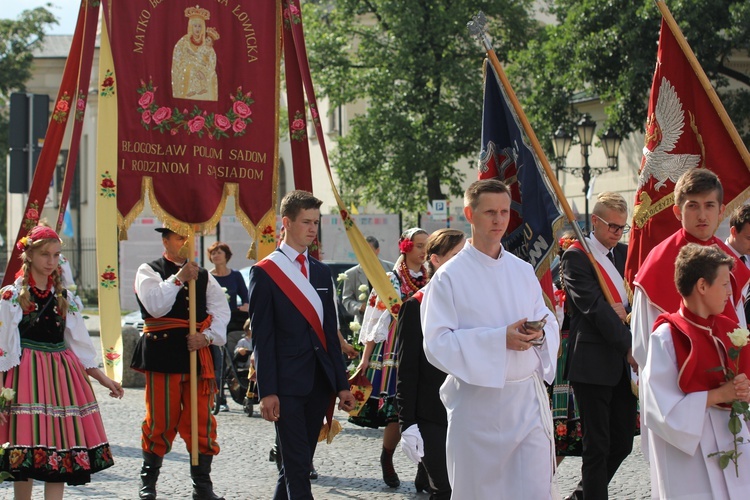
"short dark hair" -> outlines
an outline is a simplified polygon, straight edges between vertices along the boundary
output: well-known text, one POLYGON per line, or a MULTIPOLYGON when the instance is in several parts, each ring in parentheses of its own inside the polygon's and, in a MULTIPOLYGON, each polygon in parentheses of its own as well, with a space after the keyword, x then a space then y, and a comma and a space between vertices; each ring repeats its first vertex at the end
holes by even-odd
POLYGON ((435 271, 430 260, 430 255, 444 256, 463 241, 466 239, 464 232, 457 229, 447 228, 442 228, 433 232, 426 240, 425 251, 427 258, 425 265, 427 270, 428 277, 432 277, 435 271))
POLYGON ((729 221, 730 227, 734 227, 737 232, 741 232, 745 225, 745 224, 750 223, 750 205, 742 205, 733 211, 730 217, 729 221))
POLYGON ((366 242, 372 246, 372 248, 377 250, 379 247, 379 243, 378 239, 374 236, 370 235, 365 238, 366 242))
POLYGON ((465 191, 464 200, 464 206, 470 206, 472 210, 476 209, 480 195, 484 193, 504 193, 511 197, 510 190, 506 184, 497 179, 493 178, 494 179, 484 179, 473 182, 465 191))
POLYGON ((295 190, 286 194, 281 201, 280 211, 281 217, 287 217, 292 220, 296 220, 297 215, 303 210, 314 209, 319 209, 322 203, 322 201, 314 196, 309 192, 301 190, 295 190))
POLYGON ((225 253, 226 257, 226 261, 229 262, 233 254, 229 246, 225 242, 217 241, 208 247, 207 252, 210 262, 211 260, 211 253, 217 249, 221 249, 225 253))
POLYGON ((734 265, 734 258, 727 254, 716 245, 704 246, 693 243, 689 243, 681 249, 675 262, 675 269, 674 278, 677 289, 681 296, 686 297, 691 295, 697 282, 702 278, 711 286, 717 277, 719 267, 725 265, 731 270, 734 265))
POLYGON ((717 190, 718 203, 723 203, 723 187, 717 175, 713 172, 705 168, 698 168, 696 167, 689 170, 680 177, 675 185, 674 191, 675 199, 675 205, 681 209, 686 200, 689 195, 700 194, 706 194, 717 190))

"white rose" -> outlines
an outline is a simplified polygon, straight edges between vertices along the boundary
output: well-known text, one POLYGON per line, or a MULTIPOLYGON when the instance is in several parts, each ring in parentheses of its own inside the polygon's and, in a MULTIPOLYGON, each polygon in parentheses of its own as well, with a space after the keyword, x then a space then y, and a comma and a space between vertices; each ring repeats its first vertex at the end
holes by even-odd
POLYGON ((357 333, 360 331, 361 327, 361 325, 356 320, 351 322, 350 322, 349 326, 351 330, 353 333, 357 333))
POLYGON ((339 273, 337 277, 337 282, 341 282, 347 280, 348 278, 348 276, 344 273, 339 273))
POLYGON ((13 400, 15 396, 15 392, 13 389, 9 388, 3 388, 0 392, 0 398, 4 399, 7 403, 7 401, 11 401, 13 400))
POLYGON ((750 332, 746 329, 738 328, 733 331, 727 334, 734 347, 742 348, 748 344, 748 337, 750 336, 750 332))
POLYGON ((370 290, 369 289, 368 285, 364 284, 363 284, 358 287, 358 291, 361 292, 366 293, 370 290))
POLYGON ((367 299, 367 295, 365 293, 361 293, 358 297, 358 300, 361 301, 361 302, 366 300, 367 299))

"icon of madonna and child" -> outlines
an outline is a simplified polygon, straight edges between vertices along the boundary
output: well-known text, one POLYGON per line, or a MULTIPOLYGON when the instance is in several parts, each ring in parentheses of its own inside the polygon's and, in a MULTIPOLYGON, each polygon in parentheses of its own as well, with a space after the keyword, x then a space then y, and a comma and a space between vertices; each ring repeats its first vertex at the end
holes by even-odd
POLYGON ((216 54, 214 50, 214 44, 221 37, 214 27, 206 27, 206 23, 210 18, 210 11, 196 6, 185 9, 185 15, 188 19, 187 34, 183 35, 175 45, 173 52, 171 73, 173 98, 177 98, 206 101, 216 101, 218 94, 218 80, 216 70, 216 54))

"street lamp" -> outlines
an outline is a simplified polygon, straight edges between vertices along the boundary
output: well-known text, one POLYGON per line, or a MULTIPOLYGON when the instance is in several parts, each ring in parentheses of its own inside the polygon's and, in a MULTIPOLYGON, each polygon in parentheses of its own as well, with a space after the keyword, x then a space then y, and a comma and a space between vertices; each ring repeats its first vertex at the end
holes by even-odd
MULTIPOLYGON (((584 162, 584 166, 566 166, 566 158, 572 144, 573 138, 571 134, 565 130, 564 126, 560 125, 552 137, 556 166, 556 174, 561 171, 570 173, 577 177, 581 177, 584 183, 583 192, 587 196, 592 175, 599 175, 607 171, 618 171, 618 157, 619 149, 622 139, 611 127, 600 137, 601 143, 607 158, 607 167, 591 167, 589 163, 590 150, 593 140, 596 127, 596 122, 586 113, 576 125, 577 133, 584 162)), ((588 197, 585 195, 585 224, 586 232, 590 230, 588 197)))

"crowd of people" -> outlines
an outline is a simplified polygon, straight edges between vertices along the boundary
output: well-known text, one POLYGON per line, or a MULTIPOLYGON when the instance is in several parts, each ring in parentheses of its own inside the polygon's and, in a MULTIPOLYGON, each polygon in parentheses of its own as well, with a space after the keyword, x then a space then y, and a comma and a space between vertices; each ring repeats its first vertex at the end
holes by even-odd
MULTIPOLYGON (((336 400, 353 425, 384 429, 380 464, 385 485, 396 489, 401 482, 392 460, 399 447, 416 466, 415 487, 435 498, 607 499, 609 483, 631 450, 637 432, 650 465, 653 498, 740 499, 750 490, 750 457, 736 448, 750 439, 745 417, 750 399, 750 356, 739 356, 748 339, 746 306, 750 281, 750 206, 740 206, 730 216, 730 235, 725 242, 713 236, 724 213, 722 185, 716 175, 705 169, 691 169, 676 182, 673 211, 682 228, 649 251, 631 287, 623 279, 628 247, 619 241, 629 230, 627 204, 619 193, 601 192, 591 214, 592 231, 580 240, 570 232, 561 237, 560 274, 553 303, 547 301, 533 267, 504 249, 502 240, 511 217, 511 192, 500 180, 479 180, 466 189, 463 208, 472 235, 445 228, 430 234, 417 226, 401 233, 396 264, 380 261, 400 301, 400 307, 385 306, 360 265, 345 272, 342 304, 358 323, 362 354, 354 373, 373 387, 369 399, 358 405, 350 386, 344 360, 354 355, 339 331, 335 287, 328 267, 308 253, 318 233, 321 201, 306 191, 290 191, 281 202, 283 236, 278 248, 251 268, 248 288, 239 274, 227 267, 233 252, 219 241, 207 252, 214 267, 210 272, 184 257, 185 236, 161 227, 163 257, 138 267, 134 287, 145 325, 133 355, 132 368, 145 373, 146 414, 141 427, 142 457, 139 499, 156 499, 160 467, 178 433, 190 451, 197 439, 197 465, 190 465, 193 499, 219 500, 210 477, 213 457, 220 452, 213 408, 224 403, 215 397, 228 330, 244 328, 248 335, 238 343, 237 354, 254 377, 261 417, 275 425, 280 469, 273 499, 312 499, 311 470, 318 440, 332 439, 340 427, 333 415, 336 400), (573 492, 558 492, 555 473, 562 457, 582 456, 581 481, 573 492), (190 413, 190 352, 198 355, 198 435, 192 435, 190 413), (195 307, 198 335, 189 335, 189 307, 195 307), (188 283, 196 284, 195 305, 190 305, 188 283)), ((33 479, 45 482, 45 498, 62 498, 65 484, 83 484, 114 463, 88 376, 95 379, 119 399, 124 389, 100 370, 76 300, 62 282, 59 235, 40 224, 18 243, 24 262, 15 282, 0 292, 0 370, 7 404, 0 413, 0 442, 8 442, 0 468, 14 483, 16 498, 31 498, 33 479)), ((367 238, 376 256, 380 242, 367 238)))

